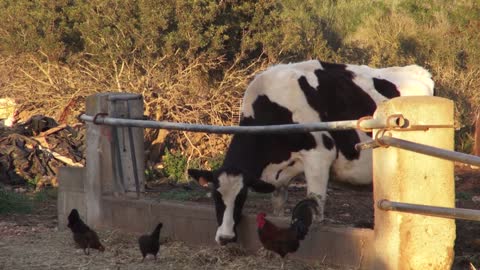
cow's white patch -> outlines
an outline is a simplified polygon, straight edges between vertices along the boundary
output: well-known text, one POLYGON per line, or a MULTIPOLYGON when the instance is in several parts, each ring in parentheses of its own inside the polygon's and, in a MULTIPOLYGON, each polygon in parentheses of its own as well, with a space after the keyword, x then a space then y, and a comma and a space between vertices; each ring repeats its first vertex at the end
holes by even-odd
POLYGON ((282 64, 276 65, 257 75, 253 81, 251 82, 246 90, 242 106, 242 112, 245 117, 254 117, 253 104, 257 97, 263 95, 267 96, 270 100, 286 108, 292 112, 292 117, 294 122, 304 123, 309 122, 316 122, 320 121, 318 114, 308 103, 306 98, 298 83, 298 79, 303 76, 307 79, 308 83, 313 87, 318 87, 318 80, 314 72, 317 69, 321 68, 320 63, 312 60, 296 64, 282 64))
POLYGON ((434 83, 429 72, 423 68, 417 65, 412 65, 401 67, 397 66, 377 69, 363 65, 359 66, 355 65, 347 65, 347 70, 352 71, 355 75, 354 82, 373 98, 376 103, 385 99, 386 98, 378 98, 378 93, 374 88, 372 79, 375 78, 387 80, 395 85, 401 96, 432 96, 434 93, 434 83))
POLYGON ((297 153, 292 153, 290 159, 287 160, 280 163, 271 163, 267 165, 263 171, 260 179, 277 187, 286 186, 291 179, 303 172, 303 159, 300 153, 296 152, 297 153))
MULTIPOLYGON (((338 158, 333 162, 331 170, 335 180, 345 182, 356 185, 363 185, 371 183, 373 175, 372 174, 372 149, 367 149, 361 151, 358 159, 352 160, 347 160, 340 151, 338 158)), ((361 141, 371 140, 371 138, 361 131, 356 131, 361 141)))
POLYGON ((242 175, 230 175, 224 172, 218 178, 219 182, 219 186, 216 190, 222 195, 222 199, 225 205, 225 211, 224 211, 222 224, 218 227, 215 239, 217 243, 220 243, 220 238, 225 238, 230 239, 235 237, 234 228, 235 223, 234 220, 234 214, 235 200, 237 196, 243 187, 243 179, 242 175))

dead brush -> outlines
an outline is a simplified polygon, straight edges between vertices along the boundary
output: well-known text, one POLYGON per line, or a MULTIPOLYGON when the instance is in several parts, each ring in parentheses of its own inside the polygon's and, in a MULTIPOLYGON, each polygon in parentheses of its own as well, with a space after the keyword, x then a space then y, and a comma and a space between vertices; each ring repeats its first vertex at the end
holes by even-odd
MULTIPOLYGON (((14 96, 20 106, 20 122, 35 114, 49 116, 70 125, 77 122, 76 116, 85 110, 85 98, 91 94, 110 91, 139 93, 144 96, 145 115, 152 120, 157 120, 218 125, 233 125, 238 124, 240 105, 244 90, 252 76, 267 65, 267 61, 260 57, 247 66, 241 64, 241 55, 228 65, 223 57, 211 58, 203 54, 188 62, 183 61, 175 54, 153 59, 117 59, 105 65, 101 65, 84 57, 78 56, 67 64, 51 61, 45 52, 37 55, 27 54, 16 57, 0 57, 2 80, 0 84, 0 96, 14 96), (218 73, 213 78, 212 71, 218 73)), ((159 145, 169 145, 188 157, 188 161, 199 158, 203 163, 209 158, 217 155, 226 148, 230 139, 229 135, 177 132, 169 132, 145 129, 146 146, 159 145)), ((159 163, 160 155, 152 155, 152 163, 159 163)), ((160 147, 151 152, 163 152, 160 147)))
POLYGON ((213 264, 225 264, 229 263, 230 265, 235 259, 236 261, 239 257, 243 257, 247 256, 247 252, 244 249, 237 245, 230 245, 230 246, 210 248, 211 249, 202 249, 192 255, 192 260, 196 262, 200 265, 213 264))

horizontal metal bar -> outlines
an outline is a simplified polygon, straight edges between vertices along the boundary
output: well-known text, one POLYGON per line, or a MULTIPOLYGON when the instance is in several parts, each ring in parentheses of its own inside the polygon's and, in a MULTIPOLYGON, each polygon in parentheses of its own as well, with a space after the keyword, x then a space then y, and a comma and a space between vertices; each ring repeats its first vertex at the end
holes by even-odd
POLYGON ((364 142, 358 143, 355 145, 355 149, 358 151, 369 149, 373 149, 381 146, 374 140, 369 140, 364 142))
POLYGON ((142 95, 138 94, 132 94, 124 93, 126 94, 121 94, 109 95, 108 98, 109 101, 124 101, 141 99, 142 97, 142 95))
POLYGON ((453 208, 433 206, 417 204, 404 203, 391 201, 383 199, 377 202, 378 209, 379 208, 386 211, 396 211, 417 214, 439 217, 455 219, 462 219, 467 220, 480 221, 480 210, 469 209, 461 208, 453 208))
POLYGON ((456 161, 473 165, 480 166, 480 157, 463 153, 447 150, 426 145, 412 142, 388 136, 383 136, 377 139, 382 144, 399 148, 415 152, 433 156, 453 161, 456 161))
MULTIPOLYGON (((257 126, 218 126, 194 124, 182 123, 176 123, 163 121, 143 120, 107 117, 99 115, 94 122, 99 124, 115 126, 165 129, 170 130, 177 130, 197 132, 204 132, 222 134, 238 134, 242 133, 253 134, 259 134, 274 133, 278 134, 293 133, 302 133, 318 131, 351 130, 357 128, 357 120, 352 120, 328 122, 322 122, 303 124, 289 124, 279 125, 257 126)), ((361 122, 361 127, 365 129, 384 128, 385 125, 377 120, 373 119, 369 120, 365 120, 361 122)), ((94 117, 85 114, 81 114, 80 120, 93 122, 94 117)))

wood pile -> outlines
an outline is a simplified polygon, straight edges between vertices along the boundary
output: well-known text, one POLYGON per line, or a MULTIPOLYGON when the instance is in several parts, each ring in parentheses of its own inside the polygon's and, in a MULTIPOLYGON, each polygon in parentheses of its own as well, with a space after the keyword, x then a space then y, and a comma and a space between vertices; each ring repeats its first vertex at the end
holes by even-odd
POLYGON ((85 158, 84 154, 85 150, 85 129, 83 124, 76 124, 72 126, 64 124, 60 125, 52 118, 36 114, 23 123, 18 123, 11 127, 0 126, 0 184, 13 185, 21 185, 30 184, 38 187, 51 185, 56 187, 58 168, 62 166, 74 166, 83 167, 85 164, 85 158))

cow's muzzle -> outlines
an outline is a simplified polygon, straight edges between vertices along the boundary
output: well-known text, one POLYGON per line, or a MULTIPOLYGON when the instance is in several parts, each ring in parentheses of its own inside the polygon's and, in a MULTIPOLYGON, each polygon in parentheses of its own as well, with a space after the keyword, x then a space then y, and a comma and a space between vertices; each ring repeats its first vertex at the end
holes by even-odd
POLYGON ((236 242, 236 237, 231 238, 223 237, 219 237, 217 242, 222 246, 227 245, 225 244, 236 242))

